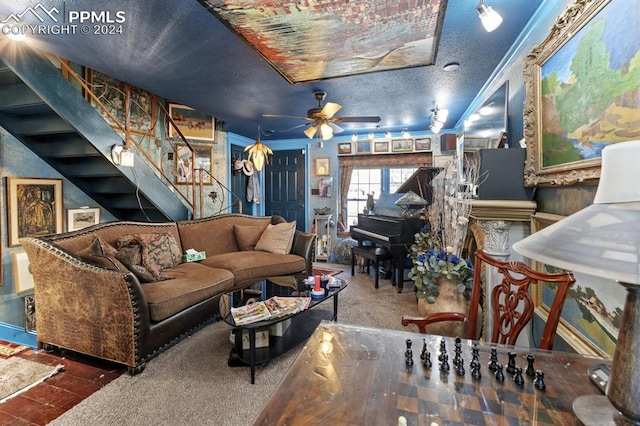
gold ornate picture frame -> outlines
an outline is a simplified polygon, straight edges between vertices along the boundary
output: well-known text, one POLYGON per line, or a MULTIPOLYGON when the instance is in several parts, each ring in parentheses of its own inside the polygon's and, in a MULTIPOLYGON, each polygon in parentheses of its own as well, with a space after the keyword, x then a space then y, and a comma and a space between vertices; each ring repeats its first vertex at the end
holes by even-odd
POLYGON ((7 177, 7 192, 8 226, 9 230, 8 237, 8 247, 19 246, 19 238, 30 236, 40 236, 59 233, 63 232, 63 211, 62 179, 23 178, 15 177, 7 177))
POLYGON ((329 176, 330 174, 330 158, 326 157, 321 157, 323 158, 316 158, 315 161, 315 175, 318 176, 329 176))
POLYGON ((546 39, 524 58, 525 103, 524 108, 524 133, 527 149, 524 173, 526 186, 550 186, 595 183, 600 174, 601 149, 608 144, 634 140, 634 119, 640 112, 640 103, 632 94, 640 88, 637 68, 629 65, 640 51, 640 30, 636 22, 630 22, 629 15, 635 16, 631 11, 635 4, 623 0, 575 0, 556 21, 546 39), (614 2, 616 7, 608 7, 614 2))

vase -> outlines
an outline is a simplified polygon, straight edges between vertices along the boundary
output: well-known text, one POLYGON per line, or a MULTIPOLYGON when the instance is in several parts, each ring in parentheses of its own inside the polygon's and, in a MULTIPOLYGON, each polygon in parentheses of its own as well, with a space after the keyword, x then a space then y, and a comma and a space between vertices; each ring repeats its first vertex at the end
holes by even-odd
MULTIPOLYGON (((456 312, 468 315, 470 302, 462 293, 457 290, 460 281, 454 279, 450 280, 445 277, 439 277, 434 279, 438 285, 439 295, 435 299, 435 303, 429 303, 426 298, 422 298, 418 299, 418 315, 423 316, 434 313, 445 312, 456 312)), ((467 335, 466 323, 459 321, 445 321, 425 326, 428 334, 465 338, 467 335)))

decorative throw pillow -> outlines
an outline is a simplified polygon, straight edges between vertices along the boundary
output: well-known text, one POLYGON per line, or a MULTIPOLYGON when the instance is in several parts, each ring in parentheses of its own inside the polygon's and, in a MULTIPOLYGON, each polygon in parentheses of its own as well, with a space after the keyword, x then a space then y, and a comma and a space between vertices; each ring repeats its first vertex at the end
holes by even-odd
POLYGON ((269 224, 260 237, 255 247, 255 250, 265 251, 277 254, 288 254, 291 250, 296 228, 296 221, 281 223, 275 225, 269 224))
POLYGON ((234 225, 234 233, 235 237, 239 250, 244 251, 253 251, 256 245, 262 234, 264 227, 260 226, 250 226, 234 225))
POLYGON ((150 233, 148 234, 131 234, 121 237, 118 241, 118 251, 117 258, 123 262, 142 282, 155 282, 171 278, 164 275, 163 270, 174 267, 181 262, 181 253, 178 245, 175 239, 171 234, 165 233, 150 233))
POLYGON ((127 268, 116 257, 117 250, 107 243, 96 237, 92 242, 90 246, 76 253, 78 257, 88 263, 108 269, 112 270, 127 271, 127 268))

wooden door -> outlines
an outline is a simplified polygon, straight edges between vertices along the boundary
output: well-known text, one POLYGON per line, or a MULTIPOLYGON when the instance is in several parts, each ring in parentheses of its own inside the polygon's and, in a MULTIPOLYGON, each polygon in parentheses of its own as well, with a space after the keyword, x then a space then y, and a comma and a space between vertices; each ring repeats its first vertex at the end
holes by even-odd
POLYGON ((269 160, 269 165, 265 166, 265 215, 280 215, 288 221, 297 221, 296 228, 304 232, 306 228, 305 195, 305 150, 292 150, 274 151, 274 155, 269 160))

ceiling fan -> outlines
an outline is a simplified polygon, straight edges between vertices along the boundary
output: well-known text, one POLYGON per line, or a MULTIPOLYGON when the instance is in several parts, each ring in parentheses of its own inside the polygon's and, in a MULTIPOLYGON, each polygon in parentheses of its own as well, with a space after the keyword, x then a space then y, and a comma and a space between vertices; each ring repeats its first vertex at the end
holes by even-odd
POLYGON ((335 123, 347 122, 354 123, 377 123, 382 119, 377 116, 345 117, 333 117, 343 106, 337 103, 327 102, 323 107, 322 103, 326 97, 326 93, 322 91, 316 91, 312 94, 318 102, 318 106, 312 108, 307 111, 307 117, 303 117, 269 114, 264 114, 263 117, 272 118, 295 118, 307 121, 308 122, 283 130, 283 132, 302 127, 310 126, 304 132, 307 137, 311 139, 316 135, 324 140, 330 139, 335 133, 339 133, 344 130, 335 123))

